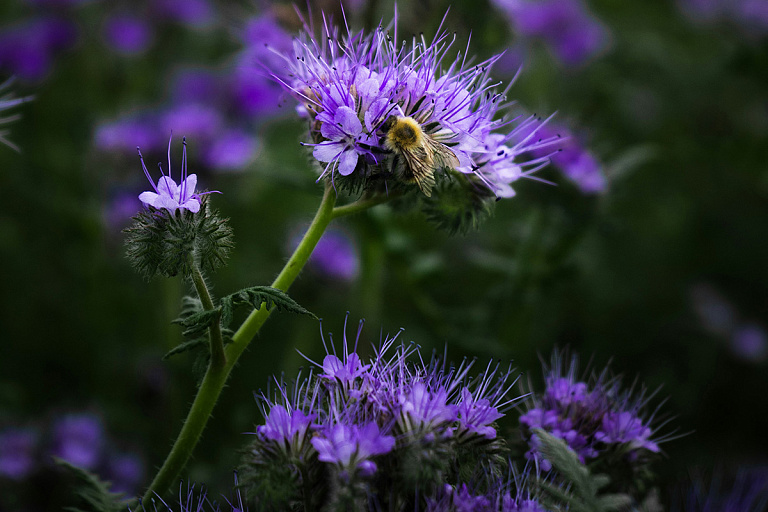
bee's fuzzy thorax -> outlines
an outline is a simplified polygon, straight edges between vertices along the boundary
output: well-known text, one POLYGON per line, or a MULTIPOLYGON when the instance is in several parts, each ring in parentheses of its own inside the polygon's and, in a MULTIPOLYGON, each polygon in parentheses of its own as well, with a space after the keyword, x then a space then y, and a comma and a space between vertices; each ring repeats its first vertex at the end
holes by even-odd
POLYGON ((392 126, 387 132, 385 145, 388 149, 394 151, 412 149, 420 146, 422 142, 423 134, 422 128, 416 120, 411 117, 398 117, 392 126))

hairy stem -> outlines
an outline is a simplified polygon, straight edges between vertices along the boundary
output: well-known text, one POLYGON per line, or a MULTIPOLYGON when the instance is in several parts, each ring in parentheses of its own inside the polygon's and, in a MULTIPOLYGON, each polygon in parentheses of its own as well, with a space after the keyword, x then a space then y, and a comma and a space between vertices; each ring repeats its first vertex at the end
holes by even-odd
POLYGON ((349 215, 360 212, 393 199, 400 197, 401 194, 393 194, 389 195, 378 195, 371 197, 365 197, 349 204, 333 208, 333 219, 349 215))
MULTIPOLYGON (((220 324, 217 317, 217 320, 213 322, 209 328, 210 352, 211 357, 210 361, 210 365, 219 368, 225 367, 226 361, 220 324)), ((199 266, 190 255, 190 259, 192 259, 192 279, 196 290, 203 306, 205 310, 214 310, 214 305, 212 299, 199 266)))
MULTIPOLYGON (((144 495, 143 501, 149 504, 156 494, 164 493, 176 480, 186 464, 199 440, 216 403, 231 371, 238 359, 269 316, 271 312, 263 306, 252 312, 233 336, 233 341, 223 350, 224 364, 218 366, 213 364, 213 356, 180 433, 165 461, 144 495)), ((336 193, 330 185, 326 185, 323 198, 313 221, 295 251, 273 283, 273 287, 286 291, 296 278, 306 263, 325 230, 334 217, 333 210, 336 199, 336 193)), ((208 309, 205 299, 198 289, 203 306, 208 309)), ((207 294, 201 274, 199 277, 207 294)), ((211 307, 210 295, 206 295, 211 307)), ((197 288, 197 279, 193 276, 197 288)))

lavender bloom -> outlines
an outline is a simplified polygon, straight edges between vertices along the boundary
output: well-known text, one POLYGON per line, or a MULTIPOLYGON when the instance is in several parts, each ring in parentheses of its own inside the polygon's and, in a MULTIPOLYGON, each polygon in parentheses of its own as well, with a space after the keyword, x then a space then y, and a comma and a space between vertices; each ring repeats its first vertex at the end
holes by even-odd
POLYGON ((390 452, 395 444, 395 437, 383 434, 375 422, 370 422, 363 426, 338 424, 326 428, 319 431, 323 437, 313 437, 311 443, 318 453, 319 460, 340 465, 344 470, 351 471, 358 469, 366 476, 371 476, 377 469, 376 464, 368 459, 376 455, 380 455, 390 452))
POLYGON ((289 413, 283 405, 274 405, 271 409, 265 425, 257 427, 257 431, 268 439, 278 442, 284 442, 290 445, 298 442, 306 436, 311 422, 315 419, 316 415, 305 415, 302 411, 295 409, 289 413))
POLYGON ((236 170, 241 170, 251 162, 255 158, 258 146, 258 140, 242 131, 236 130, 227 130, 212 141, 207 149, 205 158, 207 165, 214 169, 227 171, 236 170))
POLYGON ((140 457, 130 453, 122 453, 118 454, 112 454, 107 461, 106 474, 106 479, 112 483, 111 492, 120 493, 130 495, 137 492, 144 479, 144 475, 145 471, 144 464, 140 457))
POLYGON ((77 466, 87 469, 95 469, 102 456, 104 441, 104 435, 102 422, 97 416, 89 414, 70 414, 59 419, 53 426, 53 434, 54 444, 52 450, 52 454, 77 466))
POLYGON ((586 8, 580 0, 545 0, 541 1, 521 0, 494 0, 494 4, 507 15, 517 32, 526 37, 540 38, 548 44, 559 59, 568 66, 577 66, 584 63, 605 48, 608 38, 607 30, 586 8))
POLYGON ((153 32, 151 26, 144 19, 124 14, 122 15, 112 15, 105 21, 103 29, 103 37, 106 43, 114 50, 120 54, 129 56, 142 54, 151 46, 153 39, 153 32))
MULTIPOLYGON (((309 266, 320 274, 333 280, 354 281, 359 274, 360 266, 358 250, 352 239, 343 231, 331 228, 323 236, 318 243, 309 261, 309 266)), ((291 242, 291 250, 295 249, 301 239, 301 235, 296 235, 291 242)))
POLYGON ((170 151, 171 143, 169 139, 168 154, 168 176, 164 175, 159 179, 156 186, 145 165, 140 150, 139 155, 144 173, 156 192, 145 191, 138 196, 144 204, 158 209, 164 208, 173 213, 178 209, 186 209, 193 213, 200 211, 200 194, 195 192, 198 177, 194 174, 187 175, 186 138, 183 138, 182 170, 179 185, 171 177, 170 151))
POLYGON ((32 429, 10 428, 0 432, 0 477, 8 478, 14 480, 22 480, 32 472, 36 464, 35 455, 38 439, 38 433, 32 429))
POLYGON ((584 464, 599 457, 603 453, 614 448, 622 450, 630 462, 640 456, 660 452, 659 439, 650 439, 656 434, 650 426, 654 417, 644 418, 642 412, 648 399, 643 390, 638 394, 628 391, 621 391, 619 378, 608 378, 606 372, 591 378, 588 382, 578 381, 576 376, 578 360, 574 357, 569 364, 564 365, 560 354, 554 354, 552 369, 546 371, 546 390, 543 395, 535 396, 532 404, 527 412, 520 417, 524 435, 530 449, 526 454, 527 459, 534 460, 546 471, 551 470, 551 464, 539 454, 539 440, 531 431, 536 428, 540 428, 565 441, 584 464))
POLYGON ((521 153, 553 144, 553 140, 534 141, 532 136, 516 142, 514 137, 531 124, 533 119, 524 120, 514 128, 498 114, 506 106, 504 92, 496 93, 488 72, 498 56, 469 67, 463 54, 445 67, 443 60, 454 40, 446 33, 439 33, 431 43, 414 39, 409 48, 390 37, 390 32, 397 36, 396 20, 391 30, 380 27, 373 34, 349 33, 343 38, 326 23, 323 36, 313 39, 307 32, 294 42, 294 51, 285 57, 286 72, 280 68, 273 68, 274 75, 301 103, 296 111, 309 122, 315 158, 325 166, 319 177, 329 177, 333 180, 350 176, 385 183, 391 178, 396 183, 410 183, 408 176, 400 176, 395 160, 400 157, 387 146, 383 125, 391 115, 412 118, 429 137, 449 148, 459 162, 457 167, 447 171, 500 197, 512 196, 510 183, 534 172, 547 163, 546 157, 520 163, 517 158, 521 153))
POLYGON ((77 37, 77 28, 71 21, 54 18, 37 18, 26 22, 8 27, 0 32, 0 67, 23 80, 36 82, 44 79, 50 70, 55 53, 67 49, 73 45, 77 37))

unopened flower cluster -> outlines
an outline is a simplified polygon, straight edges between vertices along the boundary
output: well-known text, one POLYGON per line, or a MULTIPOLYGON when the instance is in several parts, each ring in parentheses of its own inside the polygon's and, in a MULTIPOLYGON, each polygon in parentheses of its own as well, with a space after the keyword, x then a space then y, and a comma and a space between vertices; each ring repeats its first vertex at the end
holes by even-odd
MULTIPOLYGON (((425 363, 415 345, 398 345, 395 337, 386 340, 366 363, 355 350, 349 352, 345 340, 343 354, 327 354, 317 370, 298 380, 292 388, 279 381, 275 391, 261 395, 266 423, 257 427, 243 462, 244 487, 252 500, 264 509, 343 510, 379 510, 424 510, 428 504, 451 503, 490 492, 499 496, 497 481, 508 474, 508 461, 502 454, 505 445, 497 436, 496 421, 520 398, 509 394, 515 382, 511 370, 489 365, 479 377, 469 378, 472 362, 450 367, 436 357, 425 363)), ((509 511, 519 495, 508 489, 509 511)), ((450 506, 440 510, 456 510, 450 506)))
POLYGON ((514 135, 536 120, 532 117, 521 120, 506 118, 502 115, 508 106, 505 90, 498 91, 488 72, 498 56, 476 63, 463 50, 449 63, 454 36, 440 31, 429 43, 424 37, 414 38, 410 45, 398 42, 397 23, 390 27, 380 27, 370 34, 348 32, 344 38, 327 22, 321 37, 313 38, 308 31, 294 42, 294 54, 285 56, 285 69, 275 69, 274 74, 299 101, 298 113, 309 121, 311 141, 315 158, 324 165, 321 175, 341 184, 361 185, 367 190, 378 186, 380 191, 390 192, 400 186, 410 186, 408 177, 398 172, 394 159, 403 157, 387 145, 385 128, 391 116, 412 119, 426 136, 446 147, 454 154, 459 165, 452 169, 437 164, 433 170, 439 187, 446 176, 477 193, 493 197, 509 197, 515 194, 510 183, 537 170, 548 162, 546 157, 520 162, 517 157, 527 150, 551 146, 555 139, 541 140, 534 132, 520 140, 514 135))
POLYGON ((535 462, 545 471, 551 469, 551 463, 539 453, 540 441, 531 430, 542 429, 563 440, 578 456, 583 464, 598 465, 598 469, 607 468, 627 467, 631 472, 643 472, 651 458, 660 452, 659 441, 653 427, 654 415, 646 416, 644 412, 649 398, 643 391, 622 390, 620 378, 608 376, 607 370, 584 381, 577 376, 578 369, 577 358, 564 362, 562 354, 554 354, 552 367, 545 374, 546 390, 541 394, 536 394, 528 404, 529 410, 520 417, 521 430, 529 448, 525 457, 535 462))

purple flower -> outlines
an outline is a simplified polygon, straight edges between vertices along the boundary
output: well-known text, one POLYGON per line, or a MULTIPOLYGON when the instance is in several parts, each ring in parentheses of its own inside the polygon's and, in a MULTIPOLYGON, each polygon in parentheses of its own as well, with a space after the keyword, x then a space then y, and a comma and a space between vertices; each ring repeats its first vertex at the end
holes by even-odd
POLYGON ((497 430, 489 425, 504 415, 497 408, 491 405, 489 399, 474 399, 471 392, 466 388, 462 390, 462 399, 458 406, 458 411, 457 418, 461 429, 469 431, 488 439, 495 439, 497 430))
POLYGON ((144 19, 125 14, 116 14, 111 16, 104 22, 103 35, 106 43, 118 53, 125 55, 136 55, 144 53, 152 44, 153 36, 152 28, 144 19))
POLYGON ((240 130, 228 130, 217 136, 210 144, 206 151, 206 163, 213 169, 226 171, 237 170, 241 170, 251 162, 256 156, 258 145, 257 139, 240 130))
POLYGON ((38 433, 32 429, 14 428, 10 428, 0 432, 0 477, 8 478, 14 480, 19 480, 23 479, 32 472, 36 464, 35 455, 38 439, 38 433))
POLYGON ((128 453, 119 453, 117 454, 112 454, 107 462, 106 473, 105 478, 112 483, 111 492, 127 494, 129 495, 133 494, 138 490, 144 479, 145 468, 144 463, 141 458, 134 454, 128 453))
POLYGON ((140 150, 139 155, 144 173, 156 192, 147 191, 141 193, 138 197, 145 205, 160 209, 164 208, 171 212, 181 209, 186 209, 193 213, 200 211, 200 194, 196 193, 197 176, 195 174, 187 175, 186 138, 183 138, 183 151, 181 177, 178 185, 171 177, 170 148, 172 143, 169 139, 168 154, 168 176, 164 175, 159 179, 156 186, 145 165, 140 150))
POLYGON ((114 196, 108 199, 103 209, 102 217, 109 232, 114 232, 126 227, 130 220, 140 206, 140 202, 134 192, 126 191, 118 191, 114 196))
POLYGON ((67 49, 72 46, 77 38, 77 28, 71 21, 55 18, 36 18, 26 22, 8 27, 0 31, 0 67, 26 81, 41 81, 46 77, 51 67, 55 53, 67 49))
POLYGON ((317 415, 305 415, 302 411, 295 409, 290 412, 282 405, 274 405, 271 409, 265 425, 257 427, 257 431, 268 439, 278 442, 296 443, 305 437, 311 423, 317 415))
POLYGON ((206 104, 200 103, 181 103, 170 108, 161 115, 160 125, 160 129, 166 133, 173 130, 175 131, 193 135, 197 138, 208 141, 218 136, 224 124, 221 115, 215 107, 206 104))
POLYGON ((761 325, 754 323, 746 323, 738 326, 734 331, 730 341, 730 347, 732 352, 744 360, 757 363, 765 361, 768 356, 768 336, 765 330, 761 325))
POLYGON ((535 395, 528 411, 519 418, 524 436, 530 448, 526 455, 528 459, 535 460, 545 471, 551 468, 549 461, 542 459, 539 453, 540 441, 531 430, 540 428, 565 441, 584 464, 614 447, 619 447, 626 452, 629 461, 636 459, 638 454, 659 453, 659 439, 652 439, 656 434, 651 426, 654 416, 645 417, 642 413, 649 398, 642 389, 639 393, 621 390, 621 381, 617 378, 609 378, 606 371, 597 376, 593 375, 588 381, 580 381, 577 376, 578 360, 574 356, 569 363, 564 362, 561 354, 555 352, 551 369, 546 370, 546 391, 540 395, 535 395))
POLYGON ((53 427, 53 440, 52 454, 74 465, 91 470, 96 468, 103 454, 104 436, 102 421, 96 416, 91 414, 69 414, 57 420, 53 427))
POLYGON ((369 422, 363 426, 338 424, 324 428, 319 431, 322 437, 313 437, 311 441, 313 447, 317 450, 319 460, 339 465, 346 470, 352 470, 358 468, 366 477, 376 472, 376 464, 369 459, 374 456, 385 454, 391 451, 395 444, 395 437, 383 434, 375 422, 369 422))
POLYGON ((514 142, 514 136, 531 124, 532 118, 514 125, 501 119, 500 109, 507 104, 504 95, 495 91, 488 71, 498 56, 470 66, 462 53, 453 63, 444 64, 443 59, 454 40, 446 33, 440 33, 430 42, 414 40, 411 46, 404 46, 389 36, 397 33, 396 20, 392 29, 380 27, 372 34, 349 33, 343 38, 326 24, 324 36, 313 39, 307 32, 294 42, 294 52, 284 56, 285 64, 272 67, 274 76, 300 101, 298 113, 309 120, 314 158, 325 165, 320 177, 341 178, 355 174, 366 179, 394 179, 408 184, 413 181, 398 175, 397 159, 404 158, 388 147, 383 125, 391 116, 410 117, 426 135, 455 156, 459 164, 453 169, 441 164, 443 170, 503 197, 512 196, 510 183, 537 170, 548 162, 545 157, 523 162, 517 161, 521 153, 550 145, 554 140, 533 140, 533 136, 514 142))
MULTIPOLYGON (((310 266, 328 278, 346 281, 352 281, 359 275, 360 265, 357 247, 349 236, 341 230, 330 229, 323 236, 318 243, 309 261, 310 266)), ((292 241, 292 249, 296 247, 300 240, 300 236, 295 236, 292 241)))
MULTIPOLYGON (((431 391, 423 382, 417 382, 412 385, 411 389, 400 394, 399 403, 399 420, 403 426, 403 432, 426 430, 431 430, 450 423, 458 419, 458 406, 447 403, 447 392, 443 387, 431 391)), ((452 429, 448 429, 447 434, 452 433, 452 429)))
POLYGON ((151 150, 160 149, 160 145, 156 142, 160 139, 160 130, 157 126, 157 122, 155 118, 148 115, 127 117, 108 123, 102 123, 97 127, 94 137, 94 144, 98 149, 107 150, 133 151, 138 146, 151 150))
POLYGON ((161 17, 185 25, 195 28, 204 28, 210 25, 215 21, 216 13, 207 0, 155 0, 151 5, 156 14, 161 17))
POLYGON ((525 37, 539 38, 545 41, 564 64, 571 66, 580 65, 604 49, 608 40, 608 31, 586 8, 580 0, 544 0, 540 1, 522 0, 494 0, 494 4, 505 13, 512 23, 516 31, 525 37))

